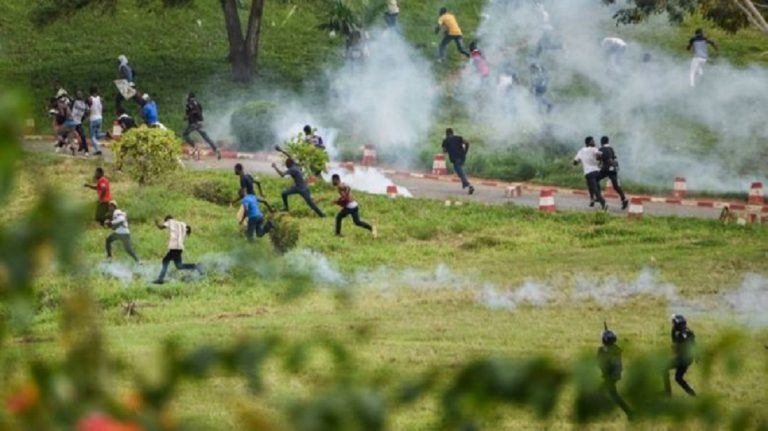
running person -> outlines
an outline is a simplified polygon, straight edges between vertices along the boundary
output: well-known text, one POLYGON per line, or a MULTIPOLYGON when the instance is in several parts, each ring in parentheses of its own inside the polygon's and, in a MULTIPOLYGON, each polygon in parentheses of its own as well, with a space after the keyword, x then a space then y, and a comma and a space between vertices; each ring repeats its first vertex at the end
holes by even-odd
MULTIPOLYGON (((260 182, 255 179, 252 175, 244 172, 243 164, 237 163, 234 167, 234 174, 240 177, 240 187, 238 195, 240 197, 250 194, 255 196, 254 185, 258 188, 258 195, 263 198, 265 196, 262 189, 260 182)), ((240 200, 239 197, 233 204, 240 200)))
POLYGON ((89 156, 89 150, 83 125, 83 121, 87 112, 88 108, 83 96, 82 91, 77 90, 75 94, 75 98, 72 104, 72 119, 74 123, 74 130, 77 132, 80 143, 78 150, 78 152, 82 152, 85 156, 89 156))
POLYGON ((619 394, 617 388, 617 383, 621 379, 623 367, 622 362, 622 349, 616 345, 617 341, 617 335, 612 331, 608 329, 606 324, 602 337, 602 344, 597 351, 597 359, 601 372, 603 380, 603 386, 613 401, 624 411, 628 418, 632 419, 632 410, 619 394))
MULTIPOLYGON (((684 316, 678 314, 671 317, 672 326, 671 337, 672 341, 673 359, 669 368, 675 370, 675 380, 682 389, 690 396, 696 396, 696 392, 686 381, 684 377, 688 369, 694 360, 695 334, 687 326, 687 322, 684 316)), ((664 371, 664 386, 666 395, 671 397, 671 384, 668 371, 664 371)))
POLYGON ((89 108, 89 126, 91 141, 94 156, 100 156, 102 153, 99 144, 99 139, 102 139, 108 135, 100 133, 103 123, 103 104, 97 87, 93 86, 90 90, 90 96, 87 101, 89 108))
POLYGON ((281 193, 283 204, 283 211, 289 211, 288 202, 288 197, 295 194, 299 194, 305 201, 308 206, 321 218, 325 217, 325 215, 312 199, 311 194, 300 168, 293 159, 289 158, 285 161, 286 170, 284 171, 280 170, 274 162, 272 166, 281 177, 288 175, 292 177, 294 183, 293 186, 286 189, 281 193))
POLYGON ((614 190, 619 194, 622 204, 622 210, 626 209, 629 203, 620 185, 618 177, 619 165, 617 157, 612 147, 608 136, 603 136, 601 139, 601 147, 599 151, 600 169, 599 182, 608 177, 614 190))
POLYGON ((462 44, 463 34, 461 29, 454 14, 450 12, 443 6, 439 11, 439 15, 436 28, 435 26, 435 34, 439 33, 441 29, 445 29, 445 33, 440 43, 438 51, 438 62, 443 62, 446 58, 446 49, 448 44, 452 41, 454 41, 459 52, 468 58, 470 57, 470 53, 464 49, 462 44))
POLYGON ((703 30, 699 28, 695 30, 695 35, 689 41, 687 48, 688 50, 693 52, 693 57, 690 66, 690 74, 689 78, 691 87, 695 87, 697 77, 701 77, 703 74, 703 66, 709 59, 708 46, 711 45, 717 51, 719 51, 717 44, 713 41, 705 37, 703 30))
POLYGON ((183 137, 186 143, 192 146, 194 153, 199 154, 197 151, 195 142, 191 139, 191 133, 196 131, 216 154, 218 160, 221 160, 221 153, 213 141, 206 132, 203 127, 203 123, 204 119, 203 114, 203 107, 196 98, 195 94, 191 92, 188 95, 185 111, 185 118, 189 124, 183 133, 183 137))
POLYGON ((355 225, 367 230, 371 232, 374 238, 378 237, 376 228, 365 222, 361 221, 359 214, 359 205, 351 196, 351 188, 346 184, 342 182, 338 174, 332 174, 332 186, 336 187, 339 194, 339 198, 335 203, 342 208, 336 217, 335 232, 336 236, 341 236, 341 229, 343 219, 351 215, 355 225))
POLYGON ((271 213, 272 209, 266 200, 259 199, 253 194, 243 194, 242 189, 240 193, 242 199, 243 215, 239 223, 242 224, 247 220, 246 237, 249 242, 254 242, 254 232, 258 238, 262 237, 268 233, 273 227, 272 223, 268 221, 266 223, 258 203, 263 203, 271 213))
POLYGON ((155 101, 151 99, 150 95, 145 93, 142 97, 143 102, 142 111, 142 115, 144 119, 145 123, 148 127, 155 127, 165 129, 164 125, 159 121, 159 115, 157 106, 155 101))
POLYGON ((127 214, 118 208, 117 204, 114 200, 109 203, 109 208, 112 213, 112 219, 107 221, 106 224, 113 229, 113 233, 108 236, 105 243, 107 259, 112 260, 112 242, 119 240, 123 245, 124 250, 133 258, 136 263, 141 263, 132 246, 130 232, 128 226, 127 214))
POLYGON ((599 202, 603 210, 607 210, 607 206, 601 192, 599 180, 600 174, 600 168, 598 164, 599 151, 595 147, 594 138, 590 136, 585 139, 585 147, 580 150, 576 155, 573 161, 573 165, 581 164, 589 192, 592 201, 589 206, 593 206, 594 201, 599 202))
POLYGON ((455 172, 461 181, 463 189, 468 189, 469 195, 473 194, 475 189, 468 180, 464 172, 463 168, 469 148, 470 144, 460 136, 456 135, 451 127, 446 130, 446 137, 442 144, 442 150, 444 153, 448 153, 450 162, 452 163, 455 172))
POLYGON ((203 274, 200 265, 197 264, 183 263, 182 256, 184 249, 184 242, 187 236, 191 235, 192 230, 186 223, 174 220, 172 216, 167 215, 163 224, 156 220, 155 223, 159 229, 169 229, 169 235, 168 251, 162 261, 162 269, 157 279, 152 283, 157 284, 163 284, 170 263, 173 262, 177 270, 195 270, 201 275, 203 274))

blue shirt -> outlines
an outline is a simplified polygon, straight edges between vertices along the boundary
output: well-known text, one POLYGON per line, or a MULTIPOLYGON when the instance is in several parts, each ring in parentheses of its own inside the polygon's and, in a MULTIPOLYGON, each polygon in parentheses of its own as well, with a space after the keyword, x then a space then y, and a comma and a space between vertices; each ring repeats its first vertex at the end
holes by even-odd
POLYGON ((146 123, 151 125, 157 123, 159 119, 157 107, 155 101, 149 101, 143 106, 142 110, 146 123))
POLYGON ((245 208, 245 211, 249 219, 258 218, 262 218, 263 216, 260 210, 258 200, 256 196, 252 194, 248 194, 242 199, 242 203, 245 208))

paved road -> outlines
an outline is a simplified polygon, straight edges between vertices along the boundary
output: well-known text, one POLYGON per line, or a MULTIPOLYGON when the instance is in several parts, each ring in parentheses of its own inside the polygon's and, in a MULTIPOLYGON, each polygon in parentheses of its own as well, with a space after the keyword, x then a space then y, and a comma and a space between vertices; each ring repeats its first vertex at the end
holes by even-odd
MULTIPOLYGON (((399 175, 388 175, 391 181, 400 187, 406 187, 414 197, 422 198, 495 204, 511 203, 532 207, 538 207, 539 200, 538 191, 523 189, 522 196, 514 198, 505 198, 505 188, 488 186, 476 182, 476 193, 470 197, 457 183, 424 178, 424 179, 399 175)), ((277 176, 267 161, 243 159, 239 160, 225 159, 218 161, 213 158, 204 158, 200 161, 189 160, 184 163, 188 168, 196 170, 232 170, 235 163, 242 163, 246 171, 264 176, 277 176)), ((644 207, 645 215, 670 216, 711 219, 719 218, 720 209, 672 204, 645 202, 644 207)), ((588 207, 588 197, 559 192, 555 198, 558 210, 577 211, 598 211, 588 207)), ((51 151, 51 145, 46 142, 27 141, 24 148, 34 151, 51 151)), ((617 198, 609 199, 609 213, 619 216, 626 215, 620 208, 620 203, 617 198)), ((105 150, 105 160, 111 160, 109 152, 105 150)))

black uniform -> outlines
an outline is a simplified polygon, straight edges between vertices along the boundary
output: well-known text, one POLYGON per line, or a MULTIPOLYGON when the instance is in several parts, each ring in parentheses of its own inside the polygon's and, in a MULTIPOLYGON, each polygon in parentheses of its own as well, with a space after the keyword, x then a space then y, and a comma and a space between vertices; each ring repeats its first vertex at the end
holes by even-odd
POLYGON ((597 349, 597 358, 600 369, 602 373, 604 387, 614 401, 625 413, 631 419, 632 412, 629 406, 618 393, 617 388, 617 383, 621 378, 623 368, 622 363, 622 351, 617 345, 603 345, 597 349))
POLYGON ((622 202, 626 202, 626 197, 620 185, 618 178, 618 160, 612 147, 608 143, 600 148, 600 154, 599 158, 601 163, 601 169, 599 177, 599 182, 608 177, 614 189, 619 195, 622 202))
MULTIPOLYGON (((689 367, 694 362, 693 351, 695 344, 695 336, 693 331, 686 327, 679 328, 673 328, 671 333, 672 343, 672 348, 674 357, 668 369, 675 369, 675 380, 690 396, 695 396, 696 394, 693 388, 685 381, 684 377, 689 367)), ((668 371, 664 373, 665 394, 671 395, 671 385, 668 371)))

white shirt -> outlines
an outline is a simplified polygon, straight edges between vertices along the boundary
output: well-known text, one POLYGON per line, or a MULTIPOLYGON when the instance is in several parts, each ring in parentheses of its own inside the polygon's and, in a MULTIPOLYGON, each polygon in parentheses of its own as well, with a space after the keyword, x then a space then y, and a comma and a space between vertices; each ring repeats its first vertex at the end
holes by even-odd
POLYGON ((102 118, 102 102, 100 96, 90 96, 90 121, 101 120, 102 118))
POLYGON ((123 210, 116 209, 113 213, 112 221, 111 222, 111 226, 116 234, 129 234, 130 232, 128 228, 127 214, 123 210))
POLYGON ((598 159, 599 150, 594 147, 584 147, 578 151, 574 159, 575 160, 580 162, 582 166, 584 174, 585 175, 595 172, 600 170, 598 159))
POLYGON ((399 12, 399 8, 397 4, 397 0, 388 0, 387 5, 388 3, 388 13, 391 14, 398 14, 399 12))
POLYGON ((625 48, 627 45, 625 41, 619 38, 615 37, 607 37, 602 40, 601 44, 603 48, 608 49, 612 49, 625 48))
POLYGON ((185 223, 170 219, 163 224, 169 231, 169 237, 168 250, 184 250, 184 241, 186 237, 186 230, 187 226, 185 223))

